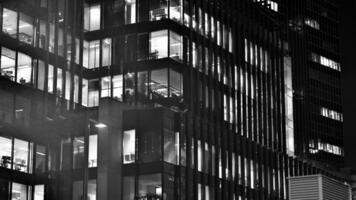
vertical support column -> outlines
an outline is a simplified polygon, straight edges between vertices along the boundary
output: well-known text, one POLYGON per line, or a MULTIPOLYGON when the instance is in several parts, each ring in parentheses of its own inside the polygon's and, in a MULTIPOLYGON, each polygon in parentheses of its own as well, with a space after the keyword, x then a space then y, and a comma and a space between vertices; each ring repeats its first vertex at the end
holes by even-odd
POLYGON ((97 192, 97 200, 103 200, 120 199, 122 192, 122 132, 122 126, 123 112, 125 109, 126 105, 111 99, 101 99, 99 109, 99 122, 107 126, 103 128, 100 128, 98 136, 98 157, 97 192))

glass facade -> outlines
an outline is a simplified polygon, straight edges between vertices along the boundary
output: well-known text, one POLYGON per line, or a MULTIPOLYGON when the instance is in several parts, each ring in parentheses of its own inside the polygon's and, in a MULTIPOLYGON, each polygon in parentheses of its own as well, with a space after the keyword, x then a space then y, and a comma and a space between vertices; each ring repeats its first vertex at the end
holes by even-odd
POLYGON ((324 44, 321 48, 298 49, 300 40, 299 33, 318 34, 326 30, 322 14, 299 13, 287 20, 290 24, 286 34, 277 28, 281 19, 291 17, 288 8, 295 2, 269 1, 248 1, 144 0, 81 1, 61 0, 42 0, 27 2, 20 6, 6 0, 0 3, 1 28, 0 57, 1 84, 0 93, 0 167, 19 175, 3 182, 0 172, 0 200, 3 193, 10 199, 38 200, 51 199, 93 200, 102 195, 130 200, 221 199, 258 199, 264 196, 268 199, 287 199, 287 177, 327 172, 321 168, 299 159, 299 155, 328 158, 342 162, 343 144, 340 137, 324 136, 319 132, 340 134, 343 118, 337 77, 333 74, 341 71, 339 56, 325 48, 332 44, 317 40, 320 35, 310 37, 314 45, 324 44), (311 90, 313 97, 309 114, 294 112, 303 102, 311 90), (298 139, 302 125, 313 122, 306 142, 298 139), (14 129, 3 135, 3 124, 14 129), (245 10, 235 17, 237 10, 245 10), (52 170, 59 175, 52 177, 52 170), (59 184, 57 189, 52 183, 59 184), (303 79, 307 73, 310 77, 303 79), (264 8, 256 8, 255 4, 264 8))

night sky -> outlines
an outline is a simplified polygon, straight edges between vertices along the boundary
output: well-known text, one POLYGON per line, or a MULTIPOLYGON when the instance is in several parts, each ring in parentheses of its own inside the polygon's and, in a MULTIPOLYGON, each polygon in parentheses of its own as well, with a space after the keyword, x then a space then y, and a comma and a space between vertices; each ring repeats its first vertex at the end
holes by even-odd
POLYGON ((356 170, 356 38, 356 0, 334 0, 336 1, 340 1, 342 5, 340 11, 340 30, 341 52, 341 58, 342 72, 341 76, 343 88, 343 101, 344 123, 344 130, 345 152, 345 161, 346 167, 350 167, 356 170))

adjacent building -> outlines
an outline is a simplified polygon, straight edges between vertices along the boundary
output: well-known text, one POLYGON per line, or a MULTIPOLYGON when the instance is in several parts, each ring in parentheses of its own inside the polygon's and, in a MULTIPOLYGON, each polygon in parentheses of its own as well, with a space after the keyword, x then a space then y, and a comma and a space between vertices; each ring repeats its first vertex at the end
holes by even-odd
POLYGON ((340 67, 338 51, 336 5, 329 1, 213 0, 69 0, 1 0, 0 5, 0 54, 0 200, 16 199, 27 200, 90 200, 97 199, 154 200, 284 199, 288 199, 287 177, 321 174, 341 180, 345 178, 335 170, 343 159, 342 126, 343 119, 340 98, 340 67), (336 161, 331 166, 324 166, 329 160, 336 161))

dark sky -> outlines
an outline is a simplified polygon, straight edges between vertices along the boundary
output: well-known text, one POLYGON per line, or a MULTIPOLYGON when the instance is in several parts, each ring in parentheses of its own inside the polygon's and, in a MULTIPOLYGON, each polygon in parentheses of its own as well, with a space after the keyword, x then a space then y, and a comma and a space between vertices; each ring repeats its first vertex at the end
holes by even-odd
POLYGON ((356 170, 356 38, 356 0, 336 0, 341 3, 340 16, 340 30, 341 52, 341 58, 342 72, 341 76, 342 80, 343 98, 344 126, 345 155, 345 161, 346 167, 350 167, 356 170))

